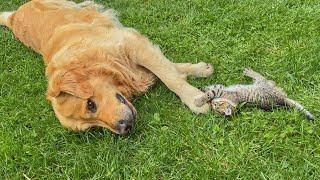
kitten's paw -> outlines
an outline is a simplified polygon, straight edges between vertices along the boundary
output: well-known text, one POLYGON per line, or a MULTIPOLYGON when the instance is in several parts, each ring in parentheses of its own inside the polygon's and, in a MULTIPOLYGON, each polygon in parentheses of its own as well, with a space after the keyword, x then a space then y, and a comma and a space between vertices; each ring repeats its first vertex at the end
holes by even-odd
POLYGON ((195 64, 195 68, 194 75, 198 77, 207 77, 213 74, 214 69, 213 69, 212 65, 209 64, 204 62, 200 62, 200 63, 195 64))
POLYGON ((243 73, 248 76, 254 73, 256 73, 250 68, 246 68, 243 73))

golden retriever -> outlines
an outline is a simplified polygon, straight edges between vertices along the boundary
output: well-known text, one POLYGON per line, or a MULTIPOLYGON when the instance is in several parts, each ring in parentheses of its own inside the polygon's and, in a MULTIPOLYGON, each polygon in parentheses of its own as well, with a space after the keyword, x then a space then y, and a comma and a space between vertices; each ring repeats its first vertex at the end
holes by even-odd
POLYGON ((116 14, 112 9, 104 10, 102 6, 91 1, 87 1, 78 4, 70 1, 60 0, 33 0, 21 6, 17 11, 0 13, 0 24, 9 27, 20 41, 42 55, 46 66, 46 75, 48 79, 47 98, 52 104, 54 111, 62 126, 77 131, 82 131, 95 126, 105 127, 118 134, 128 134, 136 121, 137 112, 129 101, 132 96, 145 92, 154 82, 157 77, 171 90, 179 96, 182 101, 195 113, 206 113, 209 108, 207 104, 202 107, 197 107, 193 101, 204 93, 186 82, 187 75, 193 75, 199 77, 205 77, 211 75, 213 71, 211 65, 201 62, 197 64, 185 63, 173 63, 166 58, 158 47, 154 45, 145 37, 141 35, 134 29, 125 27, 118 21, 116 14))

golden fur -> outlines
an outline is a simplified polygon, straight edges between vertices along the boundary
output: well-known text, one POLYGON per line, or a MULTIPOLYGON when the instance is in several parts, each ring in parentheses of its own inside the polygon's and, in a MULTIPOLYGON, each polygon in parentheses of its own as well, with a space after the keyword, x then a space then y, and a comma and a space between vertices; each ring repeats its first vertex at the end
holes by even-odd
POLYGON ((205 63, 192 64, 188 63, 177 64, 171 62, 164 57, 159 48, 155 46, 146 38, 133 29, 124 27, 118 21, 115 13, 111 10, 100 12, 101 6, 89 1, 79 4, 70 1, 60 0, 33 0, 21 6, 17 11, 0 14, 0 23, 8 26, 19 40, 43 56, 46 67, 46 73, 48 80, 47 98, 51 101, 55 113, 63 126, 75 130, 85 130, 94 126, 100 126, 108 128, 114 132, 120 133, 116 125, 119 120, 127 118, 136 112, 130 102, 122 103, 115 97, 119 93, 128 100, 133 96, 144 92, 153 84, 157 76, 174 92, 179 96, 184 103, 196 113, 206 113, 209 105, 198 107, 194 105, 195 97, 204 94, 186 82, 186 75, 207 76, 212 73, 212 67, 205 63), (88 112, 87 104, 89 98, 97 104, 98 112, 88 112))

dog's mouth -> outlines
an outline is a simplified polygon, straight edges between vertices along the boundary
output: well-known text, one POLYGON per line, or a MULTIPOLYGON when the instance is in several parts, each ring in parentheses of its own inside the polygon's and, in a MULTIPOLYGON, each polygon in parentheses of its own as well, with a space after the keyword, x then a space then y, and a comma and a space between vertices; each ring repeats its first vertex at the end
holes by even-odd
POLYGON ((137 119, 137 111, 135 107, 134 109, 134 106, 128 101, 127 100, 125 104, 127 105, 131 112, 133 121, 136 121, 137 119))
POLYGON ((101 120, 96 121, 86 122, 92 124, 92 127, 97 126, 103 127, 108 129, 115 133, 123 136, 127 136, 129 134, 133 131, 137 116, 137 112, 133 105, 121 95, 120 94, 116 94, 118 95, 116 96, 119 101, 127 107, 125 118, 123 119, 118 120, 116 124, 113 126, 111 126, 107 123, 101 120))
POLYGON ((134 120, 136 120, 137 116, 137 112, 134 106, 123 96, 119 94, 116 94, 117 99, 122 103, 126 105, 130 110, 134 120))
POLYGON ((131 111, 134 121, 136 121, 137 117, 137 112, 133 105, 129 102, 128 101, 126 105, 129 107, 129 108, 131 111))
POLYGON ((117 127, 118 134, 124 135, 128 135, 134 128, 134 127, 136 120, 137 116, 137 112, 133 105, 123 96, 120 94, 116 94, 116 98, 118 99, 120 103, 124 104, 127 108, 127 110, 125 110, 125 114, 124 116, 125 118, 118 121, 116 125, 116 129, 117 127))

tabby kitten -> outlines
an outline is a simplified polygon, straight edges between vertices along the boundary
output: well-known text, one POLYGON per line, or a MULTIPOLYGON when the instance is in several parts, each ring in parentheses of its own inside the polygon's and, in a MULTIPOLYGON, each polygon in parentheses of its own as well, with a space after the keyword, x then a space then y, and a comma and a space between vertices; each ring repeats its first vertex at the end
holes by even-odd
POLYGON ((202 89, 206 94, 196 99, 195 102, 197 106, 201 106, 207 102, 211 101, 213 111, 214 111, 226 116, 230 116, 236 112, 238 104, 243 102, 252 103, 256 104, 265 109, 270 109, 274 106, 284 106, 288 107, 295 108, 305 114, 306 118, 310 120, 314 120, 313 115, 308 111, 300 104, 293 100, 288 98, 286 94, 281 88, 277 87, 273 81, 268 80, 264 77, 258 73, 250 69, 245 69, 244 74, 249 77, 253 78, 254 83, 249 85, 234 85, 226 87, 222 85, 214 85, 206 87, 202 89))

